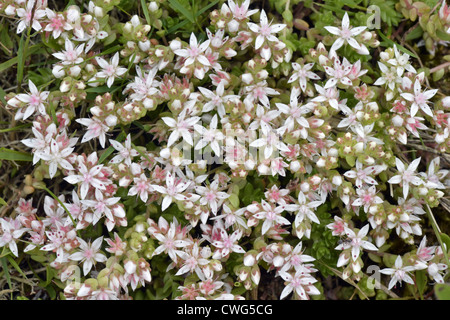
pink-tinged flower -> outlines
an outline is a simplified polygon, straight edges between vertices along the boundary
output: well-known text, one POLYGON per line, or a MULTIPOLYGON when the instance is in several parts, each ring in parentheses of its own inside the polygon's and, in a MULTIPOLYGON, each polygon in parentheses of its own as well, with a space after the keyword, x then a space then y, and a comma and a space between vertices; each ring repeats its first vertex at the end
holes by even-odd
MULTIPOLYGON (((75 41, 87 42, 85 48, 85 53, 88 53, 97 41, 104 39, 109 35, 106 31, 100 30, 100 26, 98 20, 94 16, 93 20, 93 27, 89 27, 89 32, 84 32, 84 29, 79 25, 74 27, 73 32, 75 37, 74 38, 75 41)), ((68 13, 68 19, 70 23, 70 18, 71 14, 68 13)), ((79 16, 80 12, 78 11, 75 15, 79 16)), ((75 12, 76 10, 71 11, 75 12)))
POLYGON ((177 263, 177 256, 181 256, 184 251, 178 250, 192 244, 187 238, 183 239, 180 238, 179 227, 176 223, 172 222, 171 221, 170 226, 162 216, 157 223, 162 226, 165 226, 164 230, 159 230, 162 232, 152 232, 150 233, 155 239, 159 241, 159 245, 153 253, 153 256, 158 255, 164 252, 164 253, 168 254, 174 263, 177 263))
POLYGON ((249 21, 247 24, 250 30, 257 34, 255 44, 255 49, 257 50, 262 47, 265 41, 274 42, 278 40, 274 34, 279 32, 287 26, 284 24, 275 24, 271 25, 268 21, 266 13, 264 10, 261 10, 260 17, 260 24, 258 25, 249 21))
POLYGON ((121 284, 125 291, 128 292, 127 285, 130 284, 132 289, 134 291, 139 283, 144 287, 146 282, 151 282, 152 278, 150 273, 151 269, 149 264, 143 257, 136 261, 129 260, 125 260, 124 266, 125 272, 121 280, 121 284))
POLYGON ((242 236, 242 231, 238 230, 234 231, 230 236, 226 231, 226 230, 221 227, 218 230, 219 235, 219 239, 215 240, 210 243, 215 247, 219 249, 213 254, 212 259, 218 259, 223 258, 227 256, 232 252, 244 254, 245 250, 241 246, 237 244, 242 236))
POLYGON ((24 228, 18 219, 12 220, 14 219, 8 219, 0 218, 0 222, 2 230, 2 234, 0 236, 0 247, 4 247, 4 246, 8 245, 10 251, 18 258, 18 248, 16 243, 19 239, 26 231, 31 230, 28 228, 24 228))
POLYGON ((352 86, 352 82, 348 77, 352 69, 352 65, 348 65, 341 63, 337 57, 334 61, 334 67, 324 66, 325 71, 330 78, 327 81, 324 87, 326 89, 334 87, 338 84, 342 84, 348 86, 352 86))
POLYGON ((65 31, 72 30, 73 28, 65 19, 63 15, 60 13, 56 13, 52 10, 48 8, 45 9, 45 10, 48 20, 46 27, 45 26, 44 31, 48 32, 52 32, 52 37, 56 39, 65 31))
POLYGON ((144 173, 141 173, 139 177, 134 177, 133 179, 134 185, 129 189, 128 196, 131 196, 138 195, 143 202, 146 203, 148 199, 149 193, 153 192, 153 188, 150 182, 147 177, 144 173))
POLYGON ((97 62, 102 69, 102 71, 96 73, 95 78, 103 78, 107 79, 106 82, 106 86, 111 87, 114 82, 115 78, 118 77, 122 76, 127 70, 126 68, 120 67, 118 66, 119 62, 119 53, 117 52, 111 59, 109 63, 104 59, 100 57, 95 58, 97 62))
POLYGON ((303 65, 303 66, 298 63, 295 62, 291 64, 294 71, 291 77, 289 78, 288 83, 291 83, 298 80, 301 89, 304 93, 306 91, 307 83, 310 79, 316 80, 320 80, 320 77, 316 74, 311 71, 310 71, 314 65, 314 63, 310 63, 303 65))
POLYGON ((39 20, 46 16, 46 11, 42 9, 39 3, 36 3, 36 0, 28 0, 26 4, 25 8, 17 8, 16 13, 19 18, 19 23, 17 27, 17 33, 21 33, 28 27, 32 27, 34 30, 39 31, 42 29, 41 22, 40 24, 39 20), (36 9, 35 7, 36 4, 36 9))
MULTIPOLYGON (((419 130, 426 130, 429 128, 421 122, 425 120, 424 118, 420 117, 418 117, 408 116, 404 124, 407 130, 412 133, 415 137, 420 138, 418 129, 419 130)), ((406 144, 407 140, 403 143, 406 144)))
POLYGON ((99 119, 95 117, 91 118, 92 119, 86 118, 82 118, 76 119, 76 123, 77 122, 87 127, 87 131, 82 138, 81 143, 84 143, 90 140, 95 138, 99 138, 100 145, 104 148, 106 141, 106 133, 111 129, 99 119))
POLYGON ((445 184, 441 182, 448 174, 449 170, 440 169, 440 157, 437 157, 430 161, 430 163, 427 172, 421 172, 419 173, 423 178, 425 182, 425 186, 431 188, 441 189, 445 189, 446 188, 445 184))
MULTIPOLYGON (((222 209, 222 214, 211 218, 213 220, 217 220, 221 219, 222 220, 225 227, 225 229, 227 229, 232 226, 240 226, 246 229, 248 228, 247 223, 244 217, 243 216, 245 212, 245 208, 241 208, 236 210, 232 210, 227 204, 223 204, 222 209)), ((206 218, 204 222, 203 220, 201 221, 205 224, 206 222, 206 218)))
POLYGON ((302 250, 302 242, 300 241, 291 252, 285 257, 285 261, 283 267, 282 265, 281 271, 286 272, 290 271, 292 267, 296 272, 300 270, 304 271, 305 268, 304 263, 315 261, 315 260, 316 259, 309 255, 303 254, 304 250, 302 250))
POLYGON ((298 195, 297 203, 287 205, 286 210, 291 212, 295 212, 295 216, 294 225, 298 228, 304 220, 307 219, 315 223, 320 224, 319 220, 315 214, 314 210, 318 207, 324 202, 320 201, 311 201, 307 199, 304 193, 301 190, 298 195))
POLYGON ((224 95, 224 86, 225 84, 222 80, 217 86, 215 92, 205 88, 201 87, 198 88, 204 97, 210 101, 204 103, 202 111, 204 113, 209 112, 215 109, 218 113, 219 117, 222 118, 225 116, 226 112, 224 104, 231 100, 235 99, 239 99, 239 95, 224 95))
POLYGON ((199 201, 201 205, 207 205, 211 210, 214 215, 216 215, 219 208, 225 199, 229 198, 231 196, 225 192, 219 191, 219 180, 214 180, 210 185, 206 186, 195 186, 195 190, 199 196, 199 201))
POLYGON ((423 180, 416 175, 416 171, 419 164, 421 160, 420 156, 418 159, 416 159, 409 164, 407 169, 400 159, 396 158, 396 163, 397 169, 399 174, 394 176, 388 180, 388 183, 393 184, 401 184, 403 188, 403 195, 406 200, 409 190, 410 183, 417 186, 422 184, 423 180))
POLYGON ((207 275, 211 275, 211 270, 207 266, 210 262, 205 256, 202 251, 199 247, 199 243, 195 242, 191 248, 185 250, 188 250, 188 252, 181 252, 180 257, 184 260, 183 264, 176 274, 177 275, 182 275, 188 273, 194 273, 202 280, 206 280, 207 277, 204 272, 205 270, 207 275))
POLYGON ((193 146, 192 132, 195 124, 200 120, 200 116, 195 116, 186 118, 186 114, 188 110, 187 108, 184 108, 182 112, 178 116, 177 120, 170 117, 163 117, 161 118, 167 126, 168 126, 173 130, 169 137, 167 146, 169 147, 175 143, 181 136, 185 142, 192 146, 193 146))
POLYGON ((261 138, 257 139, 250 143, 250 147, 260 148, 264 147, 264 159, 270 159, 274 152, 290 152, 290 150, 284 142, 280 140, 281 135, 280 132, 282 130, 271 130, 265 134, 263 133, 261 138))
POLYGON ((441 272, 446 270, 448 269, 448 265, 444 263, 430 263, 427 269, 429 276, 437 283, 444 283, 444 278, 441 272))
POLYGON ((378 169, 378 166, 370 166, 363 169, 363 165, 358 159, 356 162, 356 166, 355 170, 350 170, 344 173, 344 176, 348 178, 355 179, 355 185, 359 188, 363 187, 363 183, 364 183, 372 185, 378 185, 377 181, 373 178, 372 179, 371 175, 376 173, 378 169))
POLYGON ((188 199, 188 197, 182 193, 189 187, 190 183, 188 182, 182 182, 178 179, 176 180, 175 178, 169 171, 166 176, 166 180, 165 181, 166 185, 165 187, 157 185, 152 185, 153 189, 160 193, 164 195, 162 202, 162 208, 161 206, 162 211, 166 210, 170 205, 174 199, 182 201, 188 199))
POLYGON ((426 240, 427 242, 426 236, 423 236, 416 253, 420 261, 427 262, 433 259, 436 250, 436 246, 432 246, 428 247, 426 245, 426 240))
POLYGON ((420 108, 424 113, 433 118, 433 112, 428 105, 428 100, 430 99, 437 93, 438 89, 428 90, 421 92, 421 85, 419 79, 416 79, 414 83, 414 93, 410 93, 406 92, 400 94, 406 101, 412 102, 411 107, 410 113, 413 118, 420 108))
POLYGON ((44 251, 49 251, 56 252, 56 257, 55 262, 60 263, 67 262, 68 255, 66 251, 66 247, 72 249, 71 243, 78 243, 76 235, 75 229, 67 227, 64 227, 61 223, 57 221, 53 229, 49 231, 46 231, 47 241, 46 245, 40 249, 44 251))
POLYGON ((381 71, 381 75, 374 83, 374 85, 387 85, 387 86, 390 90, 394 90, 397 84, 401 84, 402 80, 397 74, 396 68, 393 66, 388 67, 384 64, 382 62, 378 62, 378 65, 381 71))
POLYGON ((342 250, 351 249, 352 260, 355 261, 359 258, 361 252, 361 248, 366 250, 373 251, 378 251, 378 248, 370 242, 366 240, 364 240, 369 230, 369 223, 359 230, 357 234, 350 228, 345 227, 345 232, 347 236, 349 241, 345 241, 336 247, 336 250, 342 250))
POLYGON ((80 56, 83 54, 84 44, 78 45, 80 46, 75 47, 71 40, 67 39, 65 41, 65 50, 60 51, 62 52, 57 52, 52 54, 53 56, 60 60, 63 65, 74 65, 82 63, 85 60, 80 56))
MULTIPOLYGON (((72 189, 72 203, 64 203, 64 204, 67 209, 71 214, 71 215, 74 219, 79 220, 82 218, 85 208, 85 207, 80 200, 76 191, 72 189)), ((71 223, 70 217, 68 216, 67 215, 65 224, 67 225, 71 223)), ((65 210, 62 207, 63 211, 65 210)))
POLYGON ((59 166, 60 167, 66 170, 74 170, 73 166, 67 159, 73 152, 74 148, 69 146, 64 147, 57 142, 53 138, 50 143, 50 150, 40 151, 38 156, 49 164, 49 174, 50 178, 54 177, 59 166))
POLYGON ((285 206, 276 206, 269 203, 262 199, 261 204, 261 211, 254 213, 253 217, 259 220, 264 220, 262 227, 261 233, 262 235, 266 234, 269 229, 273 227, 277 224, 282 225, 290 225, 290 221, 283 217, 281 213, 285 211, 285 206))
POLYGON ((81 238, 77 237, 80 244, 80 250, 70 255, 69 258, 70 260, 83 262, 83 272, 86 276, 97 262, 101 263, 106 261, 107 257, 102 253, 100 251, 103 240, 103 236, 98 238, 91 244, 90 242, 88 243, 81 238))
POLYGON ((312 99, 311 98, 311 102, 328 102, 329 105, 333 108, 337 110, 339 110, 339 92, 336 87, 333 86, 329 88, 322 87, 316 84, 315 85, 316 91, 317 91, 319 95, 318 95, 312 99))
POLYGON ((114 216, 112 211, 112 207, 116 205, 121 198, 119 197, 113 197, 105 198, 101 190, 97 189, 95 191, 95 200, 91 199, 81 200, 82 203, 87 207, 93 209, 92 225, 95 225, 99 221, 101 217, 106 216, 108 220, 114 221, 114 216))
POLYGON ((368 50, 364 45, 357 42, 354 37, 362 33, 367 27, 363 26, 361 27, 351 28, 349 18, 346 12, 342 20, 342 24, 341 28, 330 26, 326 26, 325 29, 329 32, 338 37, 332 45, 331 50, 335 51, 342 47, 346 42, 352 47, 357 50, 358 53, 364 55, 368 55, 370 54, 368 50))
POLYGON ((367 186, 359 188, 356 191, 358 198, 353 201, 351 205, 355 207, 365 206, 364 207, 364 212, 368 212, 370 206, 372 205, 379 204, 383 203, 383 201, 380 197, 376 195, 377 193, 376 187, 372 185, 373 186, 367 187, 367 186))
POLYGON ((31 128, 33 133, 35 137, 22 140, 21 142, 25 145, 33 150, 33 166, 40 160, 40 155, 39 157, 40 152, 44 152, 46 150, 57 133, 56 125, 53 123, 46 127, 44 133, 37 129, 36 124, 31 128))
POLYGON ((264 80, 252 85, 244 87, 244 92, 248 94, 243 101, 247 108, 252 109, 255 103, 259 102, 265 107, 269 109, 270 107, 270 102, 268 96, 279 95, 280 93, 274 89, 269 87, 267 82, 268 81, 264 80))
POLYGON ((403 267, 403 263, 402 258, 401 256, 397 256, 394 268, 387 268, 380 270, 380 273, 384 274, 389 275, 392 277, 389 283, 388 288, 390 291, 398 281, 400 283, 403 281, 410 284, 414 285, 414 281, 413 280, 408 274, 408 272, 414 271, 416 269, 412 266, 407 266, 403 267))
POLYGON ((194 150, 200 150, 209 145, 216 155, 219 156, 221 155, 221 144, 220 146, 221 141, 225 139, 223 132, 217 128, 217 121, 218 123, 217 115, 214 115, 209 125, 208 129, 200 125, 194 124, 194 130, 200 134, 200 139, 196 145, 194 150))
POLYGON ((410 72, 413 73, 417 73, 417 72, 414 67, 410 64, 409 63, 409 58, 410 56, 406 53, 401 54, 398 49, 396 45, 394 45, 394 50, 395 58, 390 59, 386 62, 388 63, 395 67, 396 67, 397 74, 399 77, 402 76, 405 70, 410 72))
POLYGON ((68 183, 73 184, 77 184, 81 182, 80 189, 80 193, 81 199, 85 199, 90 187, 102 190, 106 190, 106 187, 103 181, 99 179, 101 172, 103 168, 103 165, 96 165, 89 169, 87 168, 85 164, 80 162, 78 168, 78 174, 70 175, 64 178, 68 183))
POLYGON ((189 41, 189 47, 185 49, 177 48, 179 46, 174 45, 175 48, 174 53, 184 59, 183 67, 180 70, 181 73, 188 73, 193 64, 195 69, 194 74, 198 79, 203 79, 205 71, 200 71, 206 67, 208 68, 212 66, 210 62, 205 55, 205 51, 206 51, 210 44, 210 40, 206 40, 204 43, 199 44, 197 39, 194 33, 191 33, 189 41))
POLYGON ((228 0, 228 5, 233 16, 233 18, 239 21, 247 20, 250 16, 258 12, 258 9, 255 9, 249 10, 250 0, 245 0, 240 6, 232 0, 228 0))
POLYGON ((160 82, 154 79, 158 70, 157 68, 153 68, 147 73, 142 73, 141 68, 137 66, 136 71, 138 76, 136 76, 134 81, 128 83, 123 92, 126 93, 131 92, 130 97, 132 101, 142 101, 145 108, 149 109, 153 108, 154 104, 153 100, 159 92, 158 87, 160 86, 160 82))
POLYGON ((113 157, 110 161, 110 163, 117 164, 122 162, 122 161, 129 166, 131 166, 132 160, 132 158, 137 156, 140 154, 136 150, 132 148, 131 143, 131 136, 132 135, 128 134, 125 140, 124 144, 121 143, 115 140, 110 139, 109 141, 115 150, 119 153, 113 157))
MULTIPOLYGON (((62 225, 68 225, 67 220, 66 222, 67 217, 64 208, 60 205, 58 201, 47 195, 44 200, 44 209, 46 216, 45 218, 41 220, 45 227, 55 227, 58 223, 62 225)), ((64 195, 61 195, 57 198, 62 202, 64 202, 64 195)))
POLYGON ((117 292, 106 288, 101 287, 97 290, 93 290, 91 294, 89 300, 102 300, 100 301, 109 300, 120 300, 117 292))
POLYGON ((294 273, 289 273, 284 271, 280 271, 279 274, 282 277, 286 284, 286 286, 283 290, 280 296, 280 300, 286 298, 290 293, 294 292, 297 297, 302 300, 308 300, 310 299, 309 295, 320 295, 320 291, 312 284, 318 281, 309 274, 305 273, 302 268, 294 273))
MULTIPOLYGON (((35 85, 30 79, 28 83, 30 94, 18 94, 14 97, 27 105, 20 109, 20 111, 16 113, 15 119, 18 120, 20 119, 25 120, 37 111, 42 115, 47 115, 46 111, 45 104, 50 92, 46 91, 40 92, 35 85)), ((9 106, 15 107, 11 98, 8 102, 9 106)))
POLYGON ((300 95, 300 91, 297 87, 293 87, 291 91, 290 98, 290 104, 288 105, 281 103, 275 103, 276 107, 284 114, 288 116, 283 125, 286 126, 288 132, 292 132, 296 127, 299 127, 301 137, 304 139, 307 139, 308 135, 309 122, 307 120, 303 115, 309 113, 313 108, 312 103, 301 106, 299 105, 298 100, 300 95))
POLYGON ((113 254, 117 256, 121 256, 126 252, 127 244, 126 242, 122 240, 116 232, 114 232, 114 240, 109 238, 105 239, 105 240, 109 246, 110 247, 105 249, 106 251, 113 254))
POLYGON ((332 235, 335 236, 343 236, 346 234, 345 231, 346 226, 348 229, 348 224, 341 218, 337 216, 334 216, 334 222, 331 223, 325 226, 329 229, 332 230, 332 235))
POLYGON ((250 130, 256 130, 260 129, 264 133, 262 134, 267 134, 271 131, 273 130, 272 125, 272 121, 277 118, 280 114, 282 112, 275 110, 271 110, 267 109, 260 105, 258 105, 256 109, 256 116, 252 119, 255 119, 250 124, 248 128, 250 130))

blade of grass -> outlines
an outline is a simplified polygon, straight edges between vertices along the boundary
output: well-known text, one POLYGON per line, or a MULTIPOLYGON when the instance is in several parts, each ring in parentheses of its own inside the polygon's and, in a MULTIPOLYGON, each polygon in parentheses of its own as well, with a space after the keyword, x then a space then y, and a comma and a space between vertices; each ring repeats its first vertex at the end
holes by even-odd
POLYGON ((17 55, 18 59, 17 72, 17 79, 18 89, 20 92, 21 83, 22 85, 23 76, 24 62, 25 64, 24 57, 24 41, 25 43, 24 37, 24 33, 22 33, 22 35, 20 39, 19 44, 17 55))
POLYGON ((141 4, 144 15, 146 19, 148 25, 151 25, 151 21, 148 9, 147 4, 145 0, 141 0, 141 4))
MULTIPOLYGON (((216 0, 199 10, 195 13, 195 18, 199 17, 202 14, 209 9, 215 5, 220 1, 218 0, 216 0)), ((170 34, 176 31, 180 28, 187 24, 190 21, 186 20, 183 20, 180 22, 174 26, 173 26, 167 30, 167 34, 170 34)))
POLYGON ((7 103, 5 98, 6 94, 6 93, 0 86, 0 100, 4 106, 5 104, 6 106, 6 102, 7 103))
MULTIPOLYGON (((101 155, 99 158, 99 159, 98 163, 101 164, 105 161, 107 157, 111 155, 114 151, 115 149, 111 146, 109 146, 101 155)), ((125 137, 125 133, 123 132, 121 132, 118 136, 116 140, 116 141, 121 142, 122 142, 125 137)))
POLYGON ((28 56, 26 53, 28 50, 29 43, 31 36, 31 27, 28 27, 28 29, 26 39, 24 43, 24 35, 23 33, 19 43, 18 52, 18 57, 17 76, 18 92, 20 92, 21 87, 23 79, 25 62, 28 56))
POLYGON ((397 43, 390 39, 386 36, 379 30, 378 29, 378 33, 381 38, 390 46, 397 46, 398 49, 403 52, 406 53, 412 57, 416 59, 418 59, 417 55, 416 55, 412 52, 401 45, 397 43))
POLYGON ((327 268, 337 276, 354 287, 361 292, 362 295, 368 300, 370 300, 361 288, 359 288, 358 284, 355 283, 352 279, 348 278, 344 279, 342 272, 334 268, 329 266, 325 263, 319 259, 320 260, 316 260, 327 268))
POLYGON ((19 161, 32 161, 33 157, 31 154, 17 151, 9 149, 3 147, 1 148, 0 149, 0 160, 19 161))
MULTIPOLYGON (((10 59, 0 64, 0 72, 2 72, 8 69, 18 63, 19 59, 19 55, 15 57, 10 59)), ((30 46, 29 50, 25 53, 27 57, 33 54, 40 49, 42 45, 40 44, 35 44, 37 45, 30 46)))
POLYGON ((27 277, 21 269, 20 267, 14 259, 9 255, 6 257, 11 265, 26 279, 27 279, 27 277))
POLYGON ((191 11, 183 6, 178 0, 169 0, 169 5, 175 10, 179 12, 185 16, 190 22, 194 24, 195 22, 194 17, 191 11))
MULTIPOLYGON (((70 212, 61 200, 51 191, 45 186, 42 186, 41 188, 50 194, 62 207, 66 212, 71 220, 75 228, 76 228, 76 223, 73 217, 70 212)), ((78 229, 77 232, 80 237, 79 231, 78 229)))
POLYGON ((81 64, 94 58, 100 56, 107 55, 114 52, 120 51, 120 50, 122 47, 122 45, 116 45, 116 46, 109 48, 102 52, 98 54, 92 56, 85 59, 83 60, 85 61, 78 63, 81 64))
POLYGON ((426 205, 428 210, 427 211, 428 216, 432 226, 434 232, 443 252, 447 266, 449 266, 450 268, 450 263, 448 255, 448 249, 445 245, 443 241, 441 236, 441 232, 430 207, 427 203, 426 205))
POLYGON ((27 123, 25 124, 16 126, 11 128, 1 129, 0 128, 0 133, 5 133, 7 132, 20 130, 24 128, 27 128, 32 126, 32 123, 27 123))
POLYGON ((219 3, 219 0, 214 0, 216 1, 213 1, 206 6, 196 12, 195 17, 198 17, 199 16, 206 11, 218 3, 219 3))
MULTIPOLYGON (((2 257, 1 260, 2 266, 6 280, 10 289, 13 290, 12 285, 11 279, 8 268, 7 261, 6 257, 2 257)), ((11 293, 11 301, 12 299, 12 291, 11 293)))

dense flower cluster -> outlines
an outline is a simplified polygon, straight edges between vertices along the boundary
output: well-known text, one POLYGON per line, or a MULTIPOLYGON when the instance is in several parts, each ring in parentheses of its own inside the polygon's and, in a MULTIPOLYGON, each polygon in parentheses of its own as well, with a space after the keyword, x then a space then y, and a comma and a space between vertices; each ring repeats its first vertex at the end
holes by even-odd
MULTIPOLYGON (((399 148, 429 132, 441 153, 450 149, 448 113, 450 99, 427 87, 424 73, 416 71, 409 56, 395 46, 381 51, 375 70, 369 70, 366 58, 380 44, 375 33, 362 26, 353 26, 347 12, 336 26, 326 26, 322 33, 334 39, 330 47, 320 42, 304 56, 288 47, 279 36, 289 28, 261 9, 250 9, 250 0, 240 3, 229 0, 210 14, 211 26, 200 35, 191 32, 188 39, 175 38, 164 45, 151 38, 152 27, 137 15, 114 29, 105 18, 115 5, 93 0, 86 9, 73 5, 58 13, 44 0, 9 1, 3 12, 17 21, 17 34, 31 28, 56 45, 52 74, 59 85, 47 91, 29 80, 27 93, 8 94, 7 107, 15 113, 16 120, 32 121, 32 136, 21 141, 33 152, 36 188, 53 179, 67 184, 70 192, 53 197, 47 194, 42 208, 33 206, 33 198, 19 200, 13 218, 1 218, 1 246, 8 246, 13 256, 19 256, 18 242, 29 243, 22 251, 35 254, 48 251, 47 261, 63 284, 66 299, 128 299, 134 291, 155 281, 155 274, 171 274, 178 282, 176 299, 240 299, 245 296, 235 286, 238 281, 246 291, 258 287, 263 273, 272 272, 286 284, 280 298, 308 299, 321 294, 319 259, 306 244, 321 225, 332 234, 336 259, 331 268, 340 270, 343 278, 359 282, 363 277, 367 253, 391 254, 381 247, 396 236, 409 245, 422 241, 417 249, 394 260, 380 272, 389 276, 389 290, 398 282, 414 283, 410 274, 425 268, 431 281, 442 282, 448 264, 441 246, 426 247, 423 225, 425 212, 437 206, 444 193, 448 171, 440 168, 439 157, 428 162, 418 157, 410 162, 399 148), (120 36, 124 38, 122 50, 102 54, 101 48, 111 35, 120 36), (142 145, 132 129, 138 123, 154 140, 152 144, 142 145), (262 194, 243 200, 253 181, 263 181, 262 194), (169 259, 163 270, 154 270, 160 256, 169 259), (91 105, 84 108, 88 94, 96 93, 91 105), (151 125, 139 123, 152 113, 151 125), (362 81, 370 73, 374 84, 362 81), (331 218, 322 218, 319 212, 328 211, 331 218), (344 57, 343 50, 350 50, 355 55, 344 57)), ((152 1, 147 9, 155 14, 160 4, 152 1)))

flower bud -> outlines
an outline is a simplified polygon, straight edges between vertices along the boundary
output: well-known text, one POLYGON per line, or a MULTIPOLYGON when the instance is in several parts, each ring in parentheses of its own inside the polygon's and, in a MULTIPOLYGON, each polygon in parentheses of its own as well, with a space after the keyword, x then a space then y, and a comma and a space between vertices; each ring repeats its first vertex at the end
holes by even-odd
POLYGON ((250 73, 246 73, 241 75, 242 82, 246 83, 244 84, 249 84, 253 82, 253 77, 250 73))
POLYGON ((158 3, 154 1, 151 1, 148 6, 149 11, 152 12, 156 12, 159 8, 158 3))
POLYGON ((337 186, 340 186, 341 185, 343 181, 341 176, 339 175, 335 175, 334 177, 333 175, 332 182, 333 184, 337 186))
POLYGON ((299 161, 295 160, 290 163, 290 170, 293 172, 298 172, 300 170, 301 166, 299 161))
POLYGON ((245 164, 245 168, 248 170, 252 170, 254 169, 256 164, 255 161, 254 161, 250 159, 246 161, 245 164))
POLYGON ((109 127, 113 127, 117 124, 117 120, 118 120, 116 116, 114 115, 108 115, 110 116, 106 117, 105 122, 109 127))
POLYGON ((243 261, 244 265, 248 267, 249 267, 253 266, 256 262, 255 256, 252 254, 248 254, 244 257, 243 261))
POLYGON ((8 5, 5 10, 6 11, 4 11, 6 15, 13 16, 16 14, 16 7, 13 5, 8 5))
POLYGON ((80 9, 79 7, 75 5, 71 5, 67 10, 67 18, 68 22, 73 23, 79 19, 80 17, 80 9))
POLYGON ((300 184, 300 190, 304 193, 305 193, 309 192, 310 188, 310 187, 309 183, 305 182, 304 182, 300 184))
POLYGON ((70 90, 71 86, 71 82, 68 80, 63 80, 60 85, 60 91, 64 93, 64 92, 68 92, 70 90))
POLYGON ((180 49, 181 49, 181 42, 178 40, 172 40, 169 45, 171 50, 174 51, 180 49))
POLYGON ((239 29, 239 23, 235 20, 234 19, 230 21, 227 25, 228 29, 230 33, 234 33, 238 31, 239 29))
POLYGON ((60 78, 64 76, 65 76, 65 72, 63 68, 63 66, 59 65, 55 65, 53 69, 52 68, 52 73, 56 78, 60 78))

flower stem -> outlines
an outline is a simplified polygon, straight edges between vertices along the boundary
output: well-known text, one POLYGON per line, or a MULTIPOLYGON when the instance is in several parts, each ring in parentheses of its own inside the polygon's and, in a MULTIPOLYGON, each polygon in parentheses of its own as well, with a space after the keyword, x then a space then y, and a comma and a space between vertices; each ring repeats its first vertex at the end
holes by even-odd
POLYGON ((448 254, 447 251, 448 250, 443 242, 442 238, 441 237, 441 232, 438 226, 431 209, 429 205, 427 203, 427 213, 429 217, 432 227, 440 245, 442 249, 446 264, 450 267, 448 254))
MULTIPOLYGON (((43 189, 51 195, 54 199, 58 201, 58 202, 63 208, 66 212, 70 218, 75 228, 76 228, 76 223, 73 217, 69 211, 60 199, 51 191, 45 186, 42 186, 42 190, 43 189)), ((80 237, 79 231, 78 229, 77 232, 80 237)))
POLYGON ((447 67, 450 67, 450 61, 449 61, 447 62, 446 62, 431 69, 430 70, 430 74, 438 71, 447 67))

